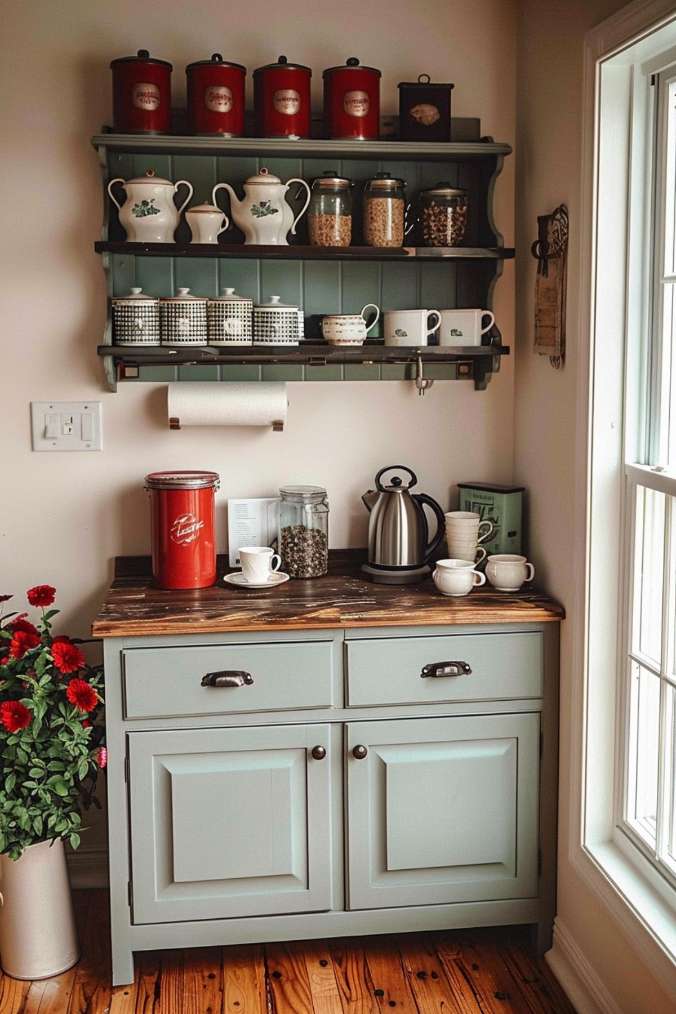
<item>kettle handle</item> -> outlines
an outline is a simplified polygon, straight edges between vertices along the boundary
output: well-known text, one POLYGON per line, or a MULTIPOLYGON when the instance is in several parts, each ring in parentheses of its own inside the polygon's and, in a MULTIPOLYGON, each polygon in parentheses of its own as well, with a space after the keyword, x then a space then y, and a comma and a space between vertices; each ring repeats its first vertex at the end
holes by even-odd
POLYGON ((437 531, 434 537, 425 549, 425 564, 431 560, 442 540, 445 534, 445 515, 440 505, 429 495, 423 493, 421 494, 412 494, 414 498, 421 506, 428 505, 434 512, 437 522, 437 531))
POLYGON ((311 198, 311 191, 309 185, 304 179, 296 178, 292 178, 287 182, 286 187, 285 194, 287 193, 289 188, 292 183, 298 183, 305 188, 307 195, 305 202, 301 210, 293 221, 290 232, 292 236, 296 234, 296 227, 299 221, 302 217, 307 209, 311 198))
POLYGON ((386 473, 393 470, 398 470, 406 472, 411 478, 408 488, 415 486, 418 482, 416 474, 407 466, 401 465, 395 465, 382 468, 377 474, 375 478, 375 484, 377 489, 382 492, 384 488, 381 483, 381 477, 386 473))

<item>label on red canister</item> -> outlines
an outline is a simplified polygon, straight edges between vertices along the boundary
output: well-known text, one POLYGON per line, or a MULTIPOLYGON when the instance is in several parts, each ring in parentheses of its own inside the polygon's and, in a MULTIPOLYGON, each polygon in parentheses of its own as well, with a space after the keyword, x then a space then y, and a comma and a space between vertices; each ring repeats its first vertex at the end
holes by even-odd
POLYGON ((274 92, 273 97, 273 105, 275 110, 280 113, 286 115, 295 115, 300 109, 300 93, 294 89, 279 89, 274 92))
POLYGON ((188 545, 195 542, 199 539, 200 532, 204 527, 204 521, 200 520, 192 513, 186 513, 176 517, 170 527, 170 537, 171 541, 178 545, 188 545))
POLYGON ((205 90, 204 99, 205 105, 207 109, 214 112, 227 113, 233 108, 233 97, 231 89, 226 86, 218 85, 220 86, 210 86, 205 90))
POLYGON ((349 115, 356 117, 364 117, 368 114, 370 105, 369 97, 366 92, 359 90, 345 92, 343 103, 344 111, 349 115))
POLYGON ((134 85, 132 96, 132 103, 135 108, 153 111, 157 109, 160 105, 160 89, 156 84, 143 82, 139 82, 134 85))

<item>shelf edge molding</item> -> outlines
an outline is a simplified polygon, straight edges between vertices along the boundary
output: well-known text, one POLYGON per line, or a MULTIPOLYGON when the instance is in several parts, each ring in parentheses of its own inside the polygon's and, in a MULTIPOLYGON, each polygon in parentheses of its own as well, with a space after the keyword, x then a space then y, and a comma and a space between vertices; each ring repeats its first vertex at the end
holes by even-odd
POLYGON ((146 243, 103 240, 95 242, 95 250, 99 253, 109 253, 126 256, 269 259, 285 260, 404 261, 495 260, 512 259, 515 254, 514 248, 504 247, 399 247, 395 248, 358 246, 348 247, 322 247, 298 244, 266 246, 239 244, 210 244, 146 243))

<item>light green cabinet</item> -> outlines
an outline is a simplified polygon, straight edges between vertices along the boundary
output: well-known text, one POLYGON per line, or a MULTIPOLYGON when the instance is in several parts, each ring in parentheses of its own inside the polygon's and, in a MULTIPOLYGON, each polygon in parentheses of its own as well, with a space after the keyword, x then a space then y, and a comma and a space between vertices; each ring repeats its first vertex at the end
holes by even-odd
POLYGON ((349 822, 349 908, 358 909, 532 897, 537 893, 538 765, 539 717, 529 714, 352 723, 347 727, 348 753, 347 795, 349 822))

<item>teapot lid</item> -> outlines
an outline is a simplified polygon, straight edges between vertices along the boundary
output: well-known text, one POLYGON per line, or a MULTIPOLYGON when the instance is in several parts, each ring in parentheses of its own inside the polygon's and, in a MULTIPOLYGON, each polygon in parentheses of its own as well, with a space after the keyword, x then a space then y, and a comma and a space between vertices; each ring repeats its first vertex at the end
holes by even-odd
POLYGON ((261 184, 282 184, 280 178, 273 174, 266 168, 261 168, 258 174, 251 176, 244 181, 245 185, 250 184, 258 185, 261 184))
POLYGON ((164 185, 172 187, 174 186, 173 182, 158 176, 153 168, 149 168, 143 176, 136 177, 125 181, 125 184, 141 184, 164 185))

